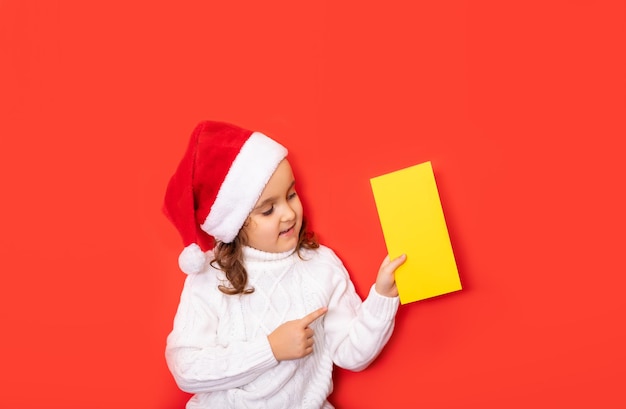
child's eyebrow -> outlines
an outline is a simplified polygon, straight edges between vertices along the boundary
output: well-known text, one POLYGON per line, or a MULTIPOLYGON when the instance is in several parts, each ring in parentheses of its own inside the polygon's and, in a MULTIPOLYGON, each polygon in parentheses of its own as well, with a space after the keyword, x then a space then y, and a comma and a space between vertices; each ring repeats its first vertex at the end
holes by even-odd
MULTIPOLYGON (((269 203, 276 201, 278 198, 278 196, 273 196, 268 198, 267 198, 257 205, 253 210, 254 211, 264 207, 265 206, 269 203)), ((287 191, 291 190, 294 186, 295 184, 295 180, 293 180, 289 186, 287 190, 287 191)))

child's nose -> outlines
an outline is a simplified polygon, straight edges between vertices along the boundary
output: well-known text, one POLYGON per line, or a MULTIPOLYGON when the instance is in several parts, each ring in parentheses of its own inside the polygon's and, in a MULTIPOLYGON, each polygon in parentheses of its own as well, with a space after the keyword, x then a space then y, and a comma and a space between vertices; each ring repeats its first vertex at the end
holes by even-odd
POLYGON ((294 218, 296 213, 295 212, 289 203, 286 203, 284 207, 283 218, 285 220, 290 220, 294 218))

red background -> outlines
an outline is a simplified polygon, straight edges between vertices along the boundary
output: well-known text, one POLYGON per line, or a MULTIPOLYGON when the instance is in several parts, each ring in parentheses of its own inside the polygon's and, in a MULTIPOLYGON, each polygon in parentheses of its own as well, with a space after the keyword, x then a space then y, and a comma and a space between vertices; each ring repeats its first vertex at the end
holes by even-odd
POLYGON ((400 307, 395 335, 379 359, 363 373, 337 372, 333 402, 341 408, 417 407, 430 408, 626 408, 623 389, 626 372, 624 233, 624 152, 621 141, 626 134, 626 5, 624 1, 388 1, 384 2, 196 1, 174 3, 145 1, 0 0, 0 180, 1 184, 0 287, 0 407, 181 409, 188 396, 177 389, 165 365, 163 352, 184 278, 175 261, 182 247, 177 234, 160 212, 164 188, 196 123, 202 119, 224 120, 267 133, 288 146, 308 214, 322 241, 336 250, 350 270, 359 294, 365 295, 386 252, 369 184, 369 177, 432 160, 464 290, 400 307))

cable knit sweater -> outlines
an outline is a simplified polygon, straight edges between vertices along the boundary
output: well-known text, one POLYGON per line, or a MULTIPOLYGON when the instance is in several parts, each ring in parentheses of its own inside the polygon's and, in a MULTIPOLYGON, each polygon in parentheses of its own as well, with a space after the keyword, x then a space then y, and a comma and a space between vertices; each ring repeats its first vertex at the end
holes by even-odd
POLYGON ((244 257, 250 286, 254 288, 253 294, 227 295, 218 290, 218 285, 225 282, 225 274, 207 264, 203 272, 186 277, 172 331, 167 338, 166 357, 168 366, 180 388, 194 395, 187 404, 187 409, 213 408, 281 408, 333 408, 327 399, 333 389, 332 378, 333 364, 354 371, 362 370, 374 360, 388 340, 392 332, 399 299, 380 296, 373 287, 364 301, 358 296, 343 264, 331 249, 323 246, 316 250, 302 250, 303 260, 295 252, 267 253, 248 247, 244 248, 244 257), (278 362, 273 355, 267 336, 282 323, 302 317, 323 306, 329 307, 327 313, 309 326, 315 331, 314 352, 304 358, 278 362))

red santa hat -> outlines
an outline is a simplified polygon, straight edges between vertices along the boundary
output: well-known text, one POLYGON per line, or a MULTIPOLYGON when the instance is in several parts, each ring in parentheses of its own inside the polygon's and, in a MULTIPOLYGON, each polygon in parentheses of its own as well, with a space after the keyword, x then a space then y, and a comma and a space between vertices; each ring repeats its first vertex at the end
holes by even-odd
POLYGON ((178 230, 182 238, 185 247, 179 257, 179 265, 182 271, 188 274, 200 272, 206 262, 205 251, 210 250, 216 241, 229 243, 234 240, 260 196, 266 184, 280 163, 287 155, 287 149, 262 133, 250 131, 227 123, 211 121, 202 121, 194 130, 185 153, 167 187, 163 209, 165 214, 178 230))

